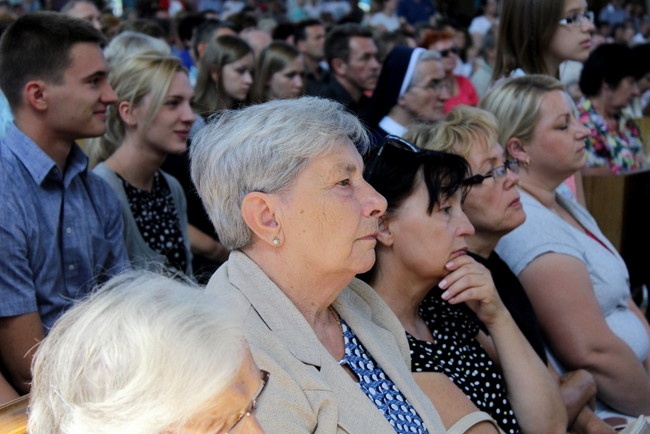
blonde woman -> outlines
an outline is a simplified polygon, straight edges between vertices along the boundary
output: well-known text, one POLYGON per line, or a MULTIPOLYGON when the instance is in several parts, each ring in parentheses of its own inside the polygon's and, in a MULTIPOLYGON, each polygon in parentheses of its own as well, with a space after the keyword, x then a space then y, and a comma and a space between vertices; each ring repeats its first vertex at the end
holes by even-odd
POLYGON ((499 240, 496 251, 518 277, 532 303, 547 341, 558 371, 585 369, 594 376, 598 389, 597 415, 609 415, 611 410, 630 416, 650 415, 650 326, 630 297, 629 276, 625 263, 614 247, 605 237, 588 211, 574 201, 556 193, 557 186, 585 165, 585 140, 590 131, 575 118, 572 102, 560 82, 549 76, 532 75, 504 81, 492 90, 480 104, 495 115, 499 126, 499 142, 503 144, 509 158, 518 160, 522 166, 519 176, 521 199, 527 218, 523 224, 499 240))
POLYGON ((125 239, 129 256, 133 264, 139 267, 151 268, 168 267, 190 275, 192 271, 187 226, 186 200, 179 182, 159 169, 167 155, 185 151, 190 130, 195 117, 190 105, 192 91, 186 71, 175 57, 155 54, 146 54, 129 58, 119 63, 112 71, 110 81, 118 96, 118 102, 108 110, 108 129, 104 139, 104 146, 115 150, 106 161, 95 167, 94 172, 106 180, 115 191, 121 203, 125 224, 125 239))

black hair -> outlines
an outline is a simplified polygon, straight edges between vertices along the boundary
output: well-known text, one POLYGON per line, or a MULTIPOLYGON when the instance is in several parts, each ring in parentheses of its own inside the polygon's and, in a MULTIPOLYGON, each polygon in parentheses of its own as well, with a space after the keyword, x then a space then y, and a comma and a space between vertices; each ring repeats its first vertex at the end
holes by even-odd
POLYGON ((184 42, 189 42, 192 38, 194 33, 199 26, 206 20, 205 16, 198 14, 190 14, 183 17, 177 22, 176 29, 177 34, 180 40, 184 42))
POLYGON ((323 24, 320 20, 316 19, 305 19, 294 24, 294 42, 296 45, 298 41, 303 41, 307 39, 307 28, 314 26, 323 26, 323 24))
POLYGON ((55 84, 60 84, 63 80, 65 70, 70 66, 71 60, 70 52, 73 46, 78 43, 94 43, 99 47, 105 43, 105 39, 102 34, 86 21, 55 12, 36 12, 22 16, 9 26, 4 33, 0 42, 0 85, 12 109, 16 109, 21 103, 23 89, 27 82, 40 79, 55 84))
POLYGON ((606 84, 613 89, 617 88, 621 82, 626 77, 630 77, 639 78, 639 70, 635 63, 631 48, 624 44, 616 43, 606 43, 599 46, 590 54, 588 60, 584 63, 580 78, 579 85, 582 92, 585 96, 590 97, 596 96, 600 93, 602 85, 606 84))
POLYGON ((644 43, 632 46, 632 54, 634 58, 634 63, 637 69, 637 77, 640 78, 649 73, 650 73, 650 43, 644 43))
MULTIPOLYGON (((461 156, 449 153, 423 149, 416 153, 385 145, 383 152, 379 152, 379 147, 364 157, 367 168, 372 167, 372 172, 369 177, 368 169, 364 174, 368 183, 387 200, 387 214, 394 212, 416 190, 419 180, 423 180, 427 189, 429 199, 427 214, 432 215, 435 206, 460 191, 463 201, 469 189, 463 182, 471 173, 470 167, 466 160, 461 156), (381 155, 377 161, 377 154, 381 155)), ((367 283, 372 282, 376 277, 377 263, 367 272, 356 276, 367 283)))
POLYGON ((346 63, 349 59, 350 51, 350 46, 349 42, 352 37, 360 37, 374 39, 371 30, 356 23, 347 23, 335 26, 327 35, 324 45, 324 51, 325 57, 331 68, 333 70, 331 62, 336 58, 343 59, 346 63))
POLYGON ((372 151, 365 159, 368 167, 373 166, 373 173, 367 181, 388 201, 387 213, 398 208, 402 202, 410 196, 417 186, 417 180, 423 179, 428 191, 429 199, 427 213, 431 214, 436 204, 460 191, 464 199, 468 189, 462 182, 470 175, 471 170, 466 160, 461 156, 449 153, 423 149, 416 153, 396 148, 392 146, 386 146, 379 161, 369 164, 372 159, 376 158, 378 151, 372 151))

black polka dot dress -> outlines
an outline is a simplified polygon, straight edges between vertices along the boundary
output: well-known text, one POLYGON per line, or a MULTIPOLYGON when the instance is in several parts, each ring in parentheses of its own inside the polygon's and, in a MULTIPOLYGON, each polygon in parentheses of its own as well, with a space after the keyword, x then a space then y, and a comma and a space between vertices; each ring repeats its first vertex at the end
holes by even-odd
POLYGON ((444 373, 458 386, 479 409, 490 415, 506 433, 520 433, 520 429, 508 399, 504 379, 494 363, 475 338, 479 331, 478 319, 466 305, 451 305, 439 297, 442 292, 435 287, 420 305, 420 314, 429 328, 434 338, 434 342, 422 341, 407 333, 411 354, 413 372, 433 372, 444 373))
POLYGON ((122 178, 123 184, 131 212, 136 222, 139 231, 148 246, 153 250, 165 256, 167 260, 166 266, 185 273, 187 269, 187 260, 184 240, 180 227, 179 219, 170 188, 162 175, 157 171, 154 177, 154 185, 151 191, 137 189, 122 178))

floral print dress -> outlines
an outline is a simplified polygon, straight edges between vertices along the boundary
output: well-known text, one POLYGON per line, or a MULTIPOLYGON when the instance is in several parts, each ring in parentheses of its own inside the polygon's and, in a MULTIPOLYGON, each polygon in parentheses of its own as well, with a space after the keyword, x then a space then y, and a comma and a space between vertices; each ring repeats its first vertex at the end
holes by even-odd
POLYGON ((602 116, 596 112, 590 99, 584 98, 578 106, 578 118, 590 131, 590 135, 585 139, 587 155, 586 167, 609 167, 613 174, 623 173, 640 169, 645 167, 643 151, 643 145, 640 135, 640 129, 633 119, 623 114, 619 114, 616 130, 610 130, 602 116))

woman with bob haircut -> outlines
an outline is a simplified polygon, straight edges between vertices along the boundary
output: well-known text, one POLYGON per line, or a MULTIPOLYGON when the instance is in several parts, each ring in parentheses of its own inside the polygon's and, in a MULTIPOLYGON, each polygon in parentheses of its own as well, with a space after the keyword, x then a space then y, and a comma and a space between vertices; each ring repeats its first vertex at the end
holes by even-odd
MULTIPOLYGON (((473 175, 465 181, 470 187, 462 208, 476 231, 466 238, 470 256, 489 270, 500 297, 516 323, 542 361, 550 367, 553 377, 558 378, 561 393, 568 416, 568 426, 571 432, 604 433, 614 433, 612 428, 595 415, 591 406, 596 394, 596 386, 592 375, 583 369, 567 372, 560 378, 548 362, 545 342, 534 310, 523 288, 517 278, 494 250, 500 238, 522 224, 526 218, 520 199, 518 188, 519 161, 515 160, 504 160, 504 148, 498 143, 498 127, 495 117, 489 112, 476 107, 462 106, 453 109, 445 120, 433 126, 413 129, 406 136, 425 149, 456 153, 468 161, 473 175)), ((479 324, 483 331, 487 330, 484 325, 479 324)))
POLYGON ((192 105, 196 113, 205 118, 220 110, 236 108, 247 101, 250 90, 253 82, 254 55, 251 46, 238 36, 230 35, 221 35, 211 40, 207 45, 198 67, 198 73, 192 105))
POLYGON ((644 74, 635 64, 636 60, 631 49, 625 44, 602 44, 593 51, 583 66, 579 84, 584 97, 578 106, 578 119, 589 128, 590 133, 586 140, 587 150, 587 173, 605 174, 610 173, 618 174, 641 169, 646 167, 640 129, 634 120, 622 112, 639 93, 636 80, 644 74))
POLYGON ((385 144, 366 159, 366 179, 388 201, 388 208, 379 225, 376 265, 363 277, 377 292, 397 316, 406 333, 411 351, 411 369, 418 383, 430 397, 448 427, 468 413, 479 411, 487 413, 506 433, 533 432, 543 433, 560 432, 567 424, 559 392, 546 368, 524 337, 500 299, 488 271, 467 254, 466 238, 474 234, 474 229, 461 208, 467 191, 466 182, 470 172, 466 161, 458 155, 422 149, 396 137, 387 136, 385 144), (468 400, 463 406, 449 398, 460 396, 468 400), (489 336, 478 328, 481 322, 486 325, 489 336))
POLYGON ((560 82, 550 76, 532 75, 503 81, 487 94, 481 105, 496 116, 499 127, 499 142, 504 144, 509 159, 517 159, 521 167, 519 184, 522 202, 527 218, 523 224, 501 238, 495 250, 518 277, 534 308, 551 353, 551 359, 560 375, 568 370, 586 369, 594 376, 598 390, 597 415, 605 417, 608 409, 631 416, 650 415, 650 327, 630 296, 629 275, 625 263, 614 247, 601 232, 592 216, 580 204, 554 192, 558 185, 585 165, 585 139, 590 131, 574 117, 573 104, 560 82))
POLYGON ((39 346, 34 359, 28 430, 33 433, 92 433, 103 434, 125 432, 136 434, 231 432, 237 427, 244 433, 262 433, 254 413, 255 403, 269 380, 269 374, 258 369, 250 354, 242 328, 241 311, 227 300, 217 297, 187 283, 146 272, 132 272, 114 278, 87 299, 77 304, 62 316, 39 346))
POLYGON ((363 163, 355 144, 363 151, 368 145, 368 136, 359 120, 339 103, 325 99, 306 97, 289 100, 276 100, 234 111, 226 111, 199 132, 191 149, 192 177, 223 244, 232 251, 227 262, 217 270, 205 290, 232 296, 246 308, 245 332, 259 367, 274 374, 266 394, 259 402, 257 417, 268 432, 315 433, 370 432, 380 434, 446 432, 437 412, 410 375, 408 344, 399 322, 373 289, 353 277, 368 270, 374 262, 378 221, 386 206, 385 200, 362 178, 363 163))
POLYGON ((595 29, 593 12, 587 11, 587 0, 502 0, 497 37, 497 54, 493 74, 493 81, 504 77, 517 76, 528 74, 544 74, 559 78, 560 64, 567 59, 583 62, 587 59, 591 45, 591 32, 595 29))
POLYGON ((298 98, 304 94, 304 64, 302 55, 294 46, 282 41, 273 41, 262 50, 256 64, 256 76, 251 93, 251 102, 260 103, 275 99, 283 99, 298 98))
POLYGON ((178 59, 173 56, 146 53, 127 58, 118 63, 112 71, 109 79, 119 100, 108 109, 107 130, 102 143, 109 157, 94 168, 94 172, 110 184, 121 203, 125 224, 125 240, 130 260, 134 266, 158 270, 162 266, 192 275, 190 243, 188 234, 187 203, 182 188, 177 180, 160 169, 168 154, 178 154, 185 151, 190 130, 195 118, 190 105, 192 90, 187 73, 178 59))
POLYGON ((478 104, 479 100, 478 94, 472 83, 467 77, 454 73, 458 62, 460 59, 460 50, 454 39, 454 33, 450 30, 447 29, 443 30, 430 30, 426 32, 420 45, 421 47, 438 52, 440 54, 445 75, 445 80, 450 96, 445 102, 444 108, 446 114, 454 107, 461 104, 474 106, 478 104))

